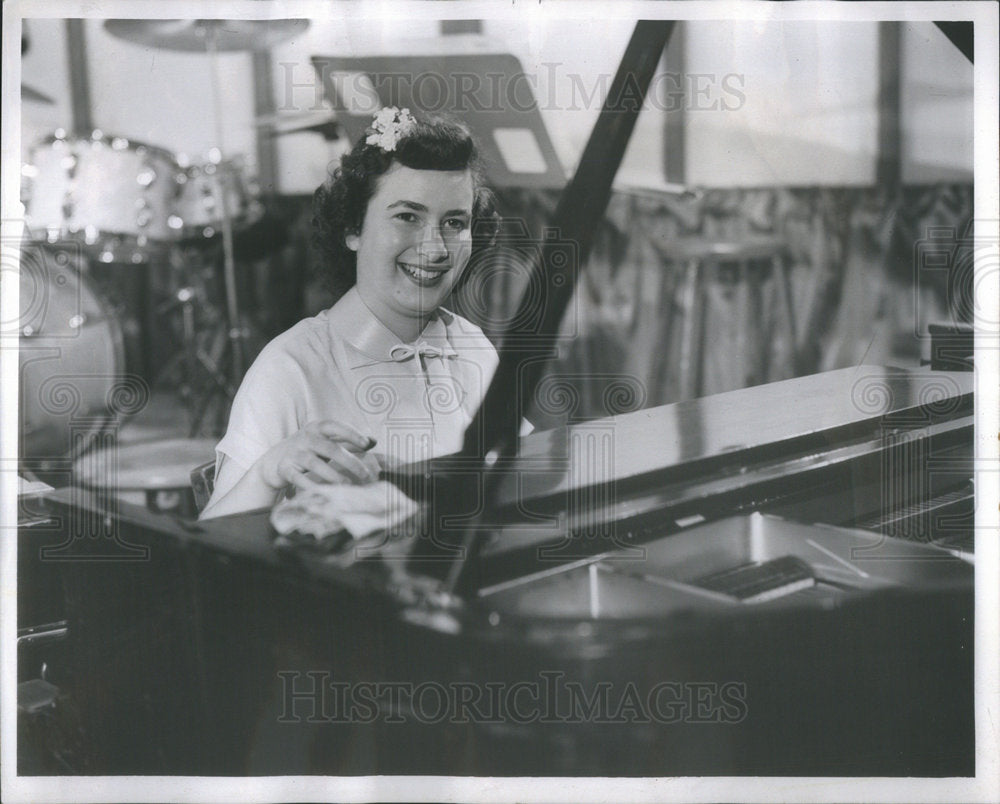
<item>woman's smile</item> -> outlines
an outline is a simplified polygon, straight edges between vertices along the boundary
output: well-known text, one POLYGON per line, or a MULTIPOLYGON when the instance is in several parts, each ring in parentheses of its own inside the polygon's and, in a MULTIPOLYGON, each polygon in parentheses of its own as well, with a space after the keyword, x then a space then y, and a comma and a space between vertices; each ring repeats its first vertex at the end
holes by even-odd
POLYGON ((403 262, 398 262, 397 265, 408 278, 420 287, 433 287, 442 282, 450 268, 427 270, 419 266, 403 262))

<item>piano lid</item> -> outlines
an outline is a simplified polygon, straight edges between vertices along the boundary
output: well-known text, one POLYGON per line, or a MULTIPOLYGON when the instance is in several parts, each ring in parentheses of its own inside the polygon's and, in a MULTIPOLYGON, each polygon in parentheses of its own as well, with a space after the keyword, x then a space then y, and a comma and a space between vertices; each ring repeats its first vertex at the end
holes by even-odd
MULTIPOLYGON (((493 466, 490 508, 505 508, 550 497, 565 500, 567 492, 643 478, 693 480, 725 466, 735 472, 757 460, 785 458, 813 450, 818 454, 847 443, 852 437, 870 437, 882 428, 916 428, 936 422, 973 414, 974 374, 967 372, 934 372, 862 365, 738 390, 534 433, 521 438, 518 455, 493 466)), ((431 499, 439 509, 456 488, 463 499, 483 488, 479 461, 456 454, 402 467, 389 477, 413 497, 431 499)))
POLYGON ((765 450, 771 454, 806 449, 811 443, 822 449, 844 441, 854 429, 870 431, 884 423, 910 426, 972 412, 973 374, 966 372, 946 373, 862 365, 728 392, 537 433, 522 439, 518 457, 510 464, 497 488, 496 506, 515 504, 596 484, 618 482, 675 468, 689 479, 699 466, 717 464, 720 459, 739 465, 765 450))

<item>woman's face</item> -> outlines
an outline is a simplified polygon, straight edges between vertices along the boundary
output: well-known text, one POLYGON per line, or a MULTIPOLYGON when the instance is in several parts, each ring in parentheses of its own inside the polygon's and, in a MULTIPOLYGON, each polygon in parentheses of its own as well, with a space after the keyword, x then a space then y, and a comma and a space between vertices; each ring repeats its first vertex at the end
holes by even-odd
POLYGON ((428 318, 447 298, 466 266, 471 252, 471 220, 474 195, 473 181, 469 171, 416 170, 395 163, 378 181, 376 191, 369 202, 360 234, 346 237, 347 246, 357 252, 357 288, 366 305, 385 325, 404 340, 412 340, 419 334, 428 318))

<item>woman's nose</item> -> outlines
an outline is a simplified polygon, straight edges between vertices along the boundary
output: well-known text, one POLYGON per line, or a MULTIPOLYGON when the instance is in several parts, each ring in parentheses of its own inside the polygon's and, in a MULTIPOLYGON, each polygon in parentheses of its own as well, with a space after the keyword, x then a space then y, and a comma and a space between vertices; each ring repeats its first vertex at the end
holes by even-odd
POLYGON ((439 227, 429 226, 424 230, 418 250, 421 256, 430 262, 435 263, 445 261, 448 257, 448 248, 443 238, 439 227))

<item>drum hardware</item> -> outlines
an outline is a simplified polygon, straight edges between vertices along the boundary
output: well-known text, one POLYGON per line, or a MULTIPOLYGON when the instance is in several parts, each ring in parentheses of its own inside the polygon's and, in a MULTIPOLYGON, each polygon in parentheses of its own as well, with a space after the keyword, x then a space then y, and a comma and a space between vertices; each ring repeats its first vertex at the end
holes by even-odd
POLYGON ((156 385, 160 385, 165 379, 175 374, 179 368, 184 370, 177 386, 180 398, 185 407, 190 407, 193 391, 192 387, 200 365, 206 365, 200 360, 202 356, 198 346, 195 318, 195 306, 197 291, 190 284, 178 289, 173 296, 157 308, 157 312, 162 315, 177 310, 181 312, 182 344, 181 349, 169 360, 157 378, 156 385))
POLYGON ((203 391, 193 410, 190 433, 197 434, 216 397, 221 396, 223 404, 217 405, 215 422, 213 432, 220 436, 224 432, 228 409, 228 404, 235 396, 238 384, 231 382, 225 371, 224 365, 227 352, 232 356, 232 344, 236 341, 247 343, 251 339, 252 329, 248 326, 227 329, 223 320, 212 334, 212 338, 206 349, 199 348, 196 353, 199 367, 204 370, 209 381, 207 389, 203 391))
MULTIPOLYGON (((180 347, 156 378, 156 386, 169 381, 171 389, 177 389, 182 403, 189 412, 189 437, 202 435, 204 421, 215 405, 214 422, 208 431, 219 436, 224 430, 229 401, 235 394, 238 383, 233 381, 225 367, 226 352, 232 339, 237 336, 244 346, 250 344, 251 353, 259 347, 260 333, 251 320, 243 318, 239 332, 231 333, 226 315, 217 302, 218 292, 214 280, 218 279, 217 263, 222 249, 218 233, 208 220, 200 234, 175 244, 171 251, 172 275, 181 280, 156 311, 158 316, 174 315, 179 317, 180 347)), ((234 233, 234 251, 237 259, 253 261, 284 247, 287 238, 286 228, 277 216, 257 213, 252 202, 246 207, 250 211, 240 230, 234 233)))
MULTIPOLYGON (((211 300, 203 279, 211 272, 203 250, 194 245, 184 248, 176 247, 172 255, 172 263, 175 271, 182 281, 169 298, 157 308, 157 314, 163 315, 180 311, 181 347, 167 363, 156 379, 157 386, 180 373, 180 380, 174 384, 191 416, 189 435, 194 438, 199 433, 203 419, 215 396, 232 397, 236 392, 221 366, 228 335, 225 318, 211 300)), ((224 425, 225 406, 220 406, 216 431, 220 433, 224 425)))
MULTIPOLYGON (((231 386, 236 386, 242 379, 245 368, 243 359, 244 345, 237 291, 231 215, 224 193, 219 192, 223 250, 224 282, 229 340, 227 345, 231 364, 231 386)), ((205 43, 208 54, 211 77, 210 83, 212 94, 216 140, 222 150, 224 139, 222 123, 217 52, 217 27, 209 26, 206 30, 205 43)), ((230 394, 229 387, 223 385, 227 399, 231 402, 235 395, 235 389, 230 394)))
MULTIPOLYGON (((206 53, 209 61, 212 115, 219 162, 223 162, 225 149, 222 119, 218 53, 249 50, 263 50, 303 32, 309 25, 308 20, 197 20, 107 20, 104 25, 107 31, 118 38, 152 47, 178 51, 206 53)), ((228 358, 229 372, 225 382, 218 381, 214 371, 209 375, 215 380, 214 385, 231 403, 236 387, 243 378, 245 343, 249 335, 239 309, 233 238, 233 213, 218 170, 215 170, 214 191, 222 234, 224 279, 227 327, 222 359, 228 358)), ((206 408, 210 400, 203 400, 206 408)))
POLYGON ((220 149, 212 148, 204 162, 188 166, 183 156, 177 160, 184 168, 175 176, 178 189, 175 213, 168 219, 168 225, 177 232, 179 240, 173 251, 184 255, 178 270, 187 280, 160 308, 160 312, 180 310, 182 347, 161 373, 161 379, 181 369, 183 378, 179 385, 181 400, 191 413, 189 436, 198 436, 204 418, 217 396, 222 398, 213 432, 221 435, 228 404, 242 378, 244 351, 250 332, 246 326, 235 329, 229 325, 233 315, 240 316, 239 309, 228 299, 229 275, 235 283, 235 251, 233 225, 246 226, 259 217, 262 207, 255 199, 252 184, 244 180, 245 167, 242 158, 223 160, 220 149), (223 315, 210 300, 211 295, 202 280, 210 275, 217 276, 214 266, 220 255, 223 262, 223 288, 226 293, 227 313, 223 315), (205 314, 206 326, 200 328, 197 313, 199 309, 205 314), (227 350, 231 350, 231 371, 224 369, 227 350), (238 370, 235 363, 238 358, 241 366, 238 370), (231 256, 234 266, 227 264, 231 256))
MULTIPOLYGON (((82 388, 100 376, 105 384, 134 380, 125 376, 126 327, 149 326, 122 314, 125 308, 111 309, 94 283, 89 267, 148 266, 171 258, 178 243, 194 246, 203 255, 221 239, 225 316, 197 289, 197 283, 184 281, 160 310, 180 309, 183 347, 175 363, 186 363, 195 432, 214 399, 221 396, 218 430, 222 428, 227 405, 243 375, 245 347, 252 333, 240 313, 237 298, 233 225, 245 225, 261 216, 251 186, 243 178, 244 165, 237 159, 224 159, 222 149, 215 149, 203 165, 182 165, 165 149, 95 130, 89 137, 71 136, 61 128, 32 150, 30 162, 22 169, 28 230, 37 247, 52 250, 65 240, 79 246, 87 261, 64 288, 47 290, 56 300, 56 317, 60 306, 71 306, 72 288, 85 303, 95 302, 101 309, 78 318, 71 312, 63 324, 76 321, 75 339, 64 346, 63 326, 48 318, 42 327, 29 320, 22 335, 33 340, 22 344, 22 393, 35 397, 59 387, 56 376, 78 377, 82 368, 66 363, 84 343, 93 376, 85 382, 77 378, 73 411, 52 413, 34 399, 22 396, 22 455, 64 457, 70 416, 107 414, 94 434, 113 426, 121 416, 107 411, 104 396, 113 389, 82 388), (205 310, 211 331, 199 333, 198 308, 205 310)), ((212 72, 213 108, 217 142, 222 143, 217 52, 268 46, 306 28, 308 21, 135 21, 108 21, 110 33, 157 47, 208 53, 212 72)), ((87 450, 93 441, 70 436, 78 442, 73 454, 87 450)))
MULTIPOLYGON (((213 277, 224 208, 236 208, 241 225, 258 218, 259 205, 250 199, 251 187, 243 178, 241 161, 211 162, 183 171, 166 151, 95 131, 90 139, 70 139, 61 129, 34 149, 32 162, 22 172, 30 191, 26 203, 33 247, 50 254, 59 250, 59 243, 69 244, 83 262, 60 274, 58 287, 22 260, 22 309, 28 310, 41 287, 51 315, 43 324, 26 317, 22 345, 22 456, 63 456, 69 449, 76 455, 90 448, 92 437, 70 446, 69 422, 65 415, 48 413, 44 402, 30 397, 50 392, 56 375, 71 379, 83 369, 69 363, 85 341, 93 377, 72 381, 74 394, 83 397, 75 413, 95 420, 93 436, 115 425, 119 417, 109 414, 98 427, 94 416, 104 408, 103 397, 110 388, 96 388, 97 377, 106 385, 124 376, 126 366, 151 365, 146 304, 153 291, 145 271, 180 254, 213 277), (139 309, 133 310, 122 294, 138 282, 139 309), (128 194, 128 203, 105 205, 97 199, 128 194), (77 315, 75 299, 84 301, 88 311, 77 315), (108 189, 109 176, 123 186, 108 189), (64 345, 68 327, 76 339, 64 345), (64 306, 67 321, 55 321, 64 306), (177 181, 178 174, 192 180, 185 185, 177 181), (132 275, 130 265, 144 272, 132 275), (81 177, 89 177, 81 191, 81 177)), ((193 412, 192 436, 217 395, 230 400, 243 373, 233 376, 224 367, 229 341, 250 339, 249 327, 231 327, 212 302, 203 278, 187 275, 168 300, 153 310, 160 315, 180 308, 182 349, 159 375, 160 379, 185 364, 181 396, 193 412), (206 321, 199 322, 198 310, 204 310, 206 321)), ((219 432, 226 412, 224 402, 219 408, 219 432)))
MULTIPOLYGON (((179 308, 181 350, 155 378, 160 381, 182 367, 181 396, 193 413, 192 436, 217 395, 230 400, 240 377, 230 378, 224 367, 228 340, 238 338, 245 343, 252 333, 247 325, 232 329, 212 299, 217 298, 218 261, 224 256, 221 235, 223 210, 235 209, 241 230, 265 219, 262 205, 255 200, 253 183, 244 179, 243 159, 222 160, 218 149, 209 152, 203 162, 194 165, 161 149, 95 131, 89 139, 72 139, 60 129, 33 149, 33 162, 23 167, 31 237, 45 253, 56 253, 61 242, 77 253, 82 264, 75 266, 102 301, 103 313, 91 319, 112 321, 125 351, 116 368, 145 366, 144 376, 153 381, 149 307, 156 318, 179 308), (130 194, 129 203, 110 210, 95 203, 108 187, 98 168, 124 168, 128 180, 113 192, 130 194), (169 261, 172 277, 180 277, 179 286, 170 288, 168 300, 158 305, 149 299, 163 299, 162 289, 154 288, 146 271, 169 261), (88 177, 86 194, 79 190, 81 171, 88 177), (152 201, 147 197, 153 187, 158 189, 152 201)), ((234 237, 234 250, 258 254, 261 244, 241 242, 234 237)), ((222 431, 226 409, 223 401, 215 430, 222 431)), ((267 248, 281 246, 281 237, 266 236, 267 248)), ((26 441, 36 442, 34 427, 29 424, 26 441)), ((36 334, 30 321, 26 325, 25 338, 36 334)), ((54 428, 44 437, 49 442, 58 434, 54 428)), ((32 272, 28 265, 21 279, 28 280, 32 272)), ((32 301, 23 297, 22 308, 32 301)))

